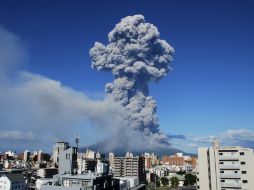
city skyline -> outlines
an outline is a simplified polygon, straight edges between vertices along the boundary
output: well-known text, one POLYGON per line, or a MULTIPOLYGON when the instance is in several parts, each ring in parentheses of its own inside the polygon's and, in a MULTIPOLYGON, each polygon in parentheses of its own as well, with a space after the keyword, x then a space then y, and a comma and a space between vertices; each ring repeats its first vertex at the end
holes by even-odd
POLYGON ((113 78, 111 73, 97 72, 91 68, 91 59, 89 55, 89 51, 97 40, 107 45, 107 35, 123 17, 139 14, 144 15, 147 22, 154 24, 158 28, 161 38, 166 40, 175 50, 174 59, 171 65, 173 69, 169 74, 158 83, 150 83, 150 95, 157 101, 158 117, 161 130, 170 136, 172 146, 186 152, 196 152, 197 146, 208 146, 214 138, 220 139, 223 145, 240 145, 253 148, 254 140, 254 121, 253 117, 254 109, 254 67, 252 63, 253 58, 254 28, 252 21, 254 17, 253 8, 253 2, 228 1, 195 1, 191 2, 185 1, 155 2, 151 1, 95 2, 90 1, 84 2, 78 1, 70 5, 67 1, 38 1, 12 2, 2 1, 0 9, 0 70, 0 117, 1 121, 0 150, 4 151, 11 148, 16 149, 41 149, 47 151, 49 145, 58 140, 71 140, 75 134, 80 134, 81 146, 87 146, 114 135, 116 124, 109 119, 117 114, 104 92, 106 82, 111 82, 113 78))

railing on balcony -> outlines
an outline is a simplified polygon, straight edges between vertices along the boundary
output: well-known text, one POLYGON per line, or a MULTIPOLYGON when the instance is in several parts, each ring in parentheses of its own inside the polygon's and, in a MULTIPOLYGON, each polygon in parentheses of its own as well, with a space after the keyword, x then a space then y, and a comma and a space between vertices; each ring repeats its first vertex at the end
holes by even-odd
POLYGON ((221 164, 219 165, 220 169, 240 169, 240 165, 238 164, 221 164))
POLYGON ((239 160, 239 156, 237 155, 220 155, 219 158, 219 160, 239 160))
POLYGON ((225 182, 221 182, 221 187, 226 188, 227 187, 240 188, 242 187, 242 184, 240 183, 233 183, 225 182))
POLYGON ((238 173, 221 173, 220 176, 222 178, 239 178, 242 176, 238 173))

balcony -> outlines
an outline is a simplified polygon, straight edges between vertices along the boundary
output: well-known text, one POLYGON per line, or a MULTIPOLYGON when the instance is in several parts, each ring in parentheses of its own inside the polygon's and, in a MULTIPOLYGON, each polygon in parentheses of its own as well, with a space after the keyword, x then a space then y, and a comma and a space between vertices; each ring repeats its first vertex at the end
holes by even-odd
POLYGON ((220 176, 220 178, 232 178, 232 179, 236 178, 240 178, 242 176, 238 173, 221 173, 220 176))
POLYGON ((229 183, 221 182, 221 187, 225 188, 229 187, 230 188, 239 188, 239 190, 242 186, 242 184, 240 183, 229 183))
POLYGON ((239 160, 239 156, 237 155, 220 155, 219 158, 219 160, 239 160))
POLYGON ((220 164, 219 167, 221 169, 240 169, 240 165, 238 164, 220 164))

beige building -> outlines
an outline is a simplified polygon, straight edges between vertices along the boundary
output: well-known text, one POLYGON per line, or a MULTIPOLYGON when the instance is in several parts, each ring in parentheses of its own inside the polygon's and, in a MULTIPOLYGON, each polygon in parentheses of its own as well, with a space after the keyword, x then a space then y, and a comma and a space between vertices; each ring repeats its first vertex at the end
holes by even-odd
POLYGON ((151 168, 159 163, 158 156, 153 153, 144 153, 143 155, 145 158, 145 169, 147 170, 151 168))
POLYGON ((253 149, 240 147, 241 146, 224 147, 220 147, 218 141, 214 141, 213 147, 209 148, 198 148, 198 189, 203 190, 231 190, 235 189, 244 190, 254 190, 254 156, 253 149))
POLYGON ((145 159, 144 157, 140 157, 136 156, 135 158, 132 154, 127 153, 125 157, 114 157, 112 169, 112 171, 114 175, 114 177, 138 177, 140 182, 145 182, 146 175, 145 172, 145 159))
POLYGON ((111 151, 109 154, 109 163, 112 168, 113 164, 113 163, 115 156, 111 151))

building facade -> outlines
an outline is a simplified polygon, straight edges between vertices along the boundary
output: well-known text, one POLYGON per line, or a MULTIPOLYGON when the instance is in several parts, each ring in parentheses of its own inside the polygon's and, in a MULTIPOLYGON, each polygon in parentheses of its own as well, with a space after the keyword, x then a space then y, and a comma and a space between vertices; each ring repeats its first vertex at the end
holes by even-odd
POLYGON ((54 163, 58 164, 59 162, 59 156, 60 152, 61 152, 69 148, 70 148, 69 143, 67 142, 57 142, 53 147, 53 159, 54 163))
POLYGON ((55 168, 41 168, 37 170, 37 176, 38 176, 42 178, 53 178, 54 175, 58 174, 58 170, 55 168))
POLYGON ((59 159, 59 174, 77 174, 78 167, 77 160, 77 148, 75 147, 71 147, 67 149, 59 152, 59 157, 62 159, 59 159))
POLYGON ((30 158, 30 152, 27 150, 25 150, 23 154, 23 160, 26 162, 28 162, 30 158))
POLYGON ((145 169, 147 170, 151 168, 159 163, 158 156, 153 153, 144 153, 143 155, 145 158, 145 169))
POLYGON ((78 174, 80 174, 90 172, 95 172, 97 164, 97 160, 95 159, 85 159, 81 157, 79 157, 77 161, 78 167, 78 174))
POLYGON ((114 175, 114 177, 138 177, 140 182, 145 182, 146 175, 145 172, 145 158, 136 156, 137 157, 131 156, 128 154, 127 156, 123 157, 115 157, 113 163, 112 171, 114 175))
POLYGON ((203 190, 230 190, 234 189, 247 190, 254 190, 254 161, 254 154, 252 149, 237 146, 229 147, 220 147, 218 141, 214 141, 213 147, 209 148, 198 148, 198 189, 203 190))
POLYGON ((24 177, 23 176, 21 173, 7 173, 3 175, 0 178, 0 189, 11 190, 25 190, 27 189, 24 177))
POLYGON ((114 178, 110 175, 99 175, 92 173, 91 174, 81 175, 71 175, 69 174, 61 175, 61 179, 57 180, 54 180, 56 179, 46 181, 46 183, 41 183, 43 184, 37 185, 40 187, 36 187, 40 190, 94 190, 98 190, 102 189, 107 190, 119 190, 119 180, 117 179, 112 179, 114 178))

